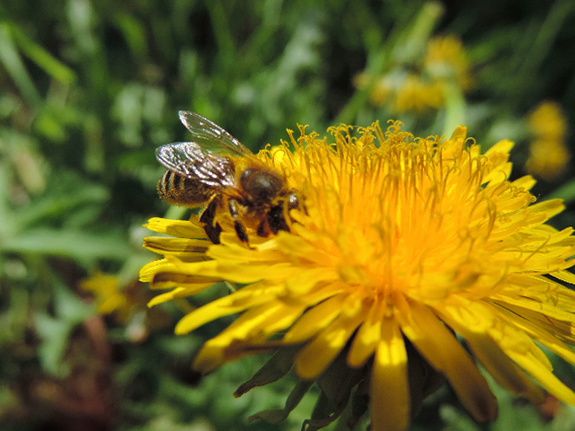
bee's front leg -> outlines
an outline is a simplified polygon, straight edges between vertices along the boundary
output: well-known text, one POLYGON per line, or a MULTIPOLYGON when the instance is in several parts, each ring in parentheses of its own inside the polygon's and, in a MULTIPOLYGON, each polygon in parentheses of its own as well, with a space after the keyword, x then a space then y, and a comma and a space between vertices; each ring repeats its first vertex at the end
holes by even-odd
POLYGON ((290 211, 292 210, 303 209, 299 198, 294 189, 290 193, 285 196, 277 203, 271 206, 269 210, 266 218, 258 230, 258 234, 261 236, 267 236, 267 234, 270 230, 273 234, 278 234, 279 231, 283 231, 290 232, 290 226, 293 221, 290 217, 290 211))
MULTIPOLYGON (((283 201, 278 204, 272 206, 268 212, 267 217, 265 221, 267 225, 267 229, 262 229, 262 234, 269 229, 273 234, 277 234, 281 230, 288 232, 290 231, 289 225, 287 221, 286 216, 287 211, 286 208, 285 201, 283 201)), ((266 235, 260 235, 263 236, 268 236, 266 235)))

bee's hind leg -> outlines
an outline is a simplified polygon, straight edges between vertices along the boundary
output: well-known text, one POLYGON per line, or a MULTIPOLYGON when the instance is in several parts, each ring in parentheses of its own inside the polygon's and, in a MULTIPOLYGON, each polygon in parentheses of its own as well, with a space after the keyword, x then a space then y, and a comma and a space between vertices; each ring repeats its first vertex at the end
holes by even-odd
POLYGON ((218 207, 220 203, 220 199, 216 195, 209 203, 205 209, 202 213, 199 220, 205 224, 204 229, 209 239, 215 244, 220 244, 220 236, 222 229, 219 223, 215 222, 215 218, 218 207))

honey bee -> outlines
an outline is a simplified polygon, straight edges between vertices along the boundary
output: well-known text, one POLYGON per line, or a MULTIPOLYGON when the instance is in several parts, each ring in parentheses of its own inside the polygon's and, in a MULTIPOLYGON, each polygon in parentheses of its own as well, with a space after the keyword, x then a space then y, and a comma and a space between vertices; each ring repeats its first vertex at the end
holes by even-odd
POLYGON ((181 121, 191 133, 194 138, 193 142, 170 143, 157 148, 156 155, 158 160, 167 170, 158 183, 158 192, 160 197, 169 203, 192 208, 206 205, 200 217, 200 222, 204 223, 204 229, 209 239, 214 243, 220 243, 220 235, 223 229, 220 222, 227 216, 231 217, 237 237, 245 244, 249 244, 248 231, 253 230, 258 236, 265 237, 282 231, 289 231, 291 222, 289 215, 290 210, 300 208, 300 199, 295 190, 288 187, 285 176, 262 162, 246 147, 221 127, 199 114, 180 110, 179 115, 181 121))

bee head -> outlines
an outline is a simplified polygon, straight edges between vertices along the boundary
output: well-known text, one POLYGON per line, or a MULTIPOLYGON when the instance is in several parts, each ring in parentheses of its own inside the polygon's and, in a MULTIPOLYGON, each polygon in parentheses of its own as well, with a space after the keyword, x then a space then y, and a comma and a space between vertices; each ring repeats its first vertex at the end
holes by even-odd
POLYGON ((240 179, 241 185, 246 194, 250 197, 251 201, 256 205, 261 204, 263 205, 271 203, 280 193, 284 188, 284 182, 282 178, 275 173, 254 168, 251 168, 244 171, 240 179))

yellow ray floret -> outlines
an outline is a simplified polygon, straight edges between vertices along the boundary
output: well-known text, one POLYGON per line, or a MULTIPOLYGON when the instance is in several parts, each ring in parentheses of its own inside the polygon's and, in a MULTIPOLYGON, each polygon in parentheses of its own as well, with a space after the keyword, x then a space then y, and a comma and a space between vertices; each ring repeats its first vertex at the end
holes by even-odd
POLYGON ((240 314, 236 321, 202 348, 193 365, 205 373, 241 356, 289 346, 300 346, 293 359, 295 371, 303 380, 319 379, 342 356, 348 368, 370 374, 372 430, 406 430, 414 401, 408 366, 414 359, 414 352, 448 381, 464 405, 477 420, 493 420, 498 407, 477 361, 504 387, 534 401, 542 400, 541 387, 568 403, 575 404, 575 393, 555 376, 541 345, 574 364, 575 293, 564 284, 575 283, 575 277, 569 270, 575 263, 575 239, 572 228, 558 230, 545 223, 565 208, 560 200, 538 202, 530 191, 536 182, 529 176, 511 180, 510 141, 500 141, 485 153, 468 137, 465 127, 458 127, 450 139, 413 137, 394 122, 385 131, 377 124, 354 131, 346 124, 329 129, 330 139, 300 128, 301 137, 290 131, 290 141, 257 154, 261 161, 284 175, 289 186, 302 196, 302 204, 288 214, 291 229, 266 237, 251 236, 249 245, 239 241, 235 232, 222 232, 220 244, 210 244, 196 215, 188 221, 152 219, 148 227, 169 237, 148 238, 145 246, 166 257, 143 268, 141 278, 156 287, 174 289, 154 299, 153 304, 192 295, 221 280, 241 284, 237 291, 186 314, 175 330, 182 335, 225 315, 240 314))

